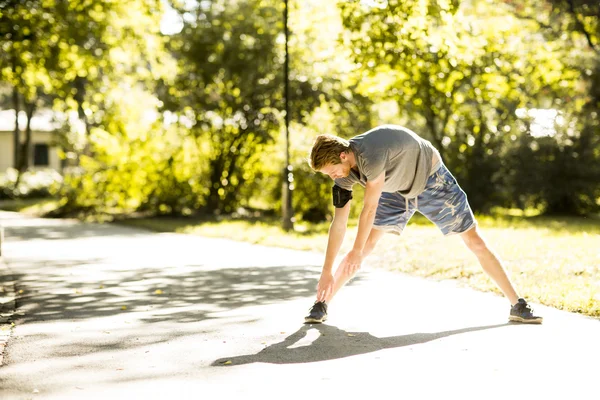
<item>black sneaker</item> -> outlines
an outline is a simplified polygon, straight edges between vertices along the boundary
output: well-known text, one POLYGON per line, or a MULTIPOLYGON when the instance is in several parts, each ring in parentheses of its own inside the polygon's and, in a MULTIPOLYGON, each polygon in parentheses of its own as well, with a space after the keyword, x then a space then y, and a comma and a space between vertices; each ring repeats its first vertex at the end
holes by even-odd
POLYGON ((309 314, 305 318, 305 323, 321 323, 327 320, 327 304, 324 302, 315 302, 309 311, 309 314))
POLYGON ((509 319, 509 321, 519 322, 523 323, 540 324, 542 323, 543 319, 542 317, 536 316, 533 314, 533 310, 529 304, 523 298, 519 298, 517 303, 513 306, 511 308, 509 319))

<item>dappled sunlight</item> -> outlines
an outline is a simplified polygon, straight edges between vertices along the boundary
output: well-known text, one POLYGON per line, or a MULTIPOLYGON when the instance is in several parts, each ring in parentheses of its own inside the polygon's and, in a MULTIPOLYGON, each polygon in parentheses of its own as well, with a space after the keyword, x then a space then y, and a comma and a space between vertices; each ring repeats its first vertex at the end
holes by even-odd
POLYGON ((77 320, 112 316, 124 312, 141 312, 144 320, 149 319, 156 321, 158 315, 161 320, 176 323, 194 322, 210 318, 213 313, 250 305, 281 301, 313 295, 316 285, 316 277, 313 271, 300 267, 238 268, 204 271, 200 268, 181 275, 174 267, 158 269, 132 266, 131 271, 105 271, 96 274, 95 281, 73 279, 73 272, 81 266, 76 262, 66 265, 59 263, 40 262, 37 266, 29 261, 18 260, 11 260, 11 268, 26 267, 31 273, 19 281, 19 289, 23 291, 19 301, 26 312, 22 322, 59 319, 77 320), (158 289, 163 294, 155 294, 158 289), (128 309, 122 310, 123 305, 128 309))
MULTIPOLYGON (((235 248, 245 252, 234 255, 227 254, 231 242, 226 240, 202 239, 176 234, 153 234, 121 227, 64 223, 47 224, 47 220, 30 220, 26 223, 6 220, 6 261, 17 282, 17 311, 14 317, 18 336, 26 339, 46 361, 23 361, 11 367, 12 374, 44 374, 52 381, 68 374, 89 381, 95 381, 81 366, 95 365, 95 370, 110 373, 128 369, 128 380, 147 379, 177 370, 178 366, 168 352, 169 344, 178 341, 195 341, 220 326, 229 326, 233 329, 255 323, 259 318, 250 311, 259 306, 277 306, 285 302, 306 299, 307 305, 313 300, 320 267, 313 262, 315 255, 272 249, 267 256, 259 247, 248 247, 238 243, 235 248), (113 354, 128 353, 132 364, 113 365, 113 354), (283 254, 287 255, 287 265, 276 264, 283 254), (87 236, 89 226, 99 236, 87 236), (211 244, 207 247, 197 248, 198 243, 211 244), (249 262, 264 263, 248 267, 249 262), (36 252, 29 251, 34 244, 36 252)), ((8 350, 19 347, 21 356, 23 351, 16 342, 8 350)), ((106 381, 117 382, 116 376, 106 381)))

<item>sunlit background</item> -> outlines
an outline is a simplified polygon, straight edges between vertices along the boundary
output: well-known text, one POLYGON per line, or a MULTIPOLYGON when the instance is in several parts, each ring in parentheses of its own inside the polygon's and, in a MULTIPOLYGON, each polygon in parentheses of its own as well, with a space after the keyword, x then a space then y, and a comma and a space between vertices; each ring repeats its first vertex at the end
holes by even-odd
POLYGON ((469 196, 472 207, 481 214, 500 207, 549 214, 591 215, 600 209, 600 4, 589 0, 496 1, 488 0, 327 1, 317 0, 288 0, 289 60, 289 147, 285 142, 285 0, 131 0, 123 3, 105 0, 0 0, 0 199, 51 197, 58 200, 53 216, 175 215, 182 216, 226 214, 281 215, 282 182, 289 177, 294 221, 323 221, 331 216, 330 181, 311 172, 305 160, 315 135, 329 132, 348 138, 383 123, 403 124, 432 142, 469 196), (292 174, 282 174, 288 149, 292 174))

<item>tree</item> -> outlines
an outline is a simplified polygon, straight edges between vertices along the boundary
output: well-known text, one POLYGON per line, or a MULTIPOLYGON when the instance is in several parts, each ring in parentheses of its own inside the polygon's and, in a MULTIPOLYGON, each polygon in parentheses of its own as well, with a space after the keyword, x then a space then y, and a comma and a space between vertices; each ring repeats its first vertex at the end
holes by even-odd
MULTIPOLYGON (((205 208, 211 212, 231 212, 241 205, 250 206, 253 197, 263 198, 259 202, 273 209, 281 204, 281 168, 283 164, 281 144, 283 99, 283 40, 282 1, 256 1, 247 1, 199 3, 192 8, 181 7, 180 12, 188 15, 182 33, 170 39, 170 47, 180 66, 175 85, 163 85, 160 91, 166 109, 188 118, 192 124, 189 132, 207 147, 208 172, 205 208)), ((297 124, 305 122, 321 104, 330 104, 340 111, 340 135, 349 135, 362 127, 356 122, 369 120, 368 103, 362 95, 355 96, 340 82, 349 63, 335 53, 339 32, 328 34, 315 28, 316 22, 321 28, 332 22, 341 28, 340 17, 334 5, 319 8, 320 13, 315 13, 316 1, 302 3, 290 2, 290 108, 292 155, 295 177, 295 186, 305 188, 305 180, 312 180, 314 175, 305 169, 306 146, 297 124), (321 48, 331 52, 330 58, 323 56, 321 48)), ((294 207, 302 213, 311 207, 306 200, 310 193, 295 191, 294 207)))
POLYGON ((512 149, 512 161, 519 159, 526 164, 529 171, 536 169, 538 175, 547 177, 520 189, 529 194, 529 202, 543 206, 548 213, 586 214, 600 210, 600 139, 600 84, 600 2, 586 0, 548 0, 540 2, 524 2, 504 1, 519 19, 533 21, 544 35, 548 44, 562 49, 562 59, 575 82, 569 93, 555 99, 555 107, 561 110, 560 118, 563 122, 558 127, 555 138, 523 138, 524 144, 521 149, 512 149), (532 166, 532 160, 536 160, 537 164, 532 166), (552 171, 553 175, 548 177, 548 171, 552 171))
POLYGON ((347 39, 355 48, 354 60, 358 63, 363 93, 383 99, 394 99, 405 123, 434 143, 470 195, 470 202, 475 209, 485 211, 503 202, 502 157, 510 141, 518 136, 516 111, 520 108, 532 108, 548 102, 558 105, 573 92, 578 80, 577 69, 563 59, 571 55, 565 44, 549 44, 536 30, 538 25, 533 21, 525 23, 507 8, 492 6, 486 3, 476 3, 471 7, 458 7, 458 3, 446 1, 391 1, 370 6, 358 1, 341 3, 345 24, 350 32, 347 39))

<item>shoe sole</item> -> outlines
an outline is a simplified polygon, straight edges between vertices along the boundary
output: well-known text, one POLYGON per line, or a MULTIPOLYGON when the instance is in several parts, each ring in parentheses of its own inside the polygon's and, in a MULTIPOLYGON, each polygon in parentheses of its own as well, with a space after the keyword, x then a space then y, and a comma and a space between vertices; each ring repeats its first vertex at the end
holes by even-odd
POLYGON ((305 323, 308 323, 319 324, 326 321, 327 319, 327 317, 325 317, 321 319, 317 319, 313 318, 305 317, 305 323))
POLYGON ((517 316, 509 316, 509 321, 517 322, 521 323, 534 324, 541 324, 543 320, 544 319, 540 317, 532 319, 527 319, 517 316))

